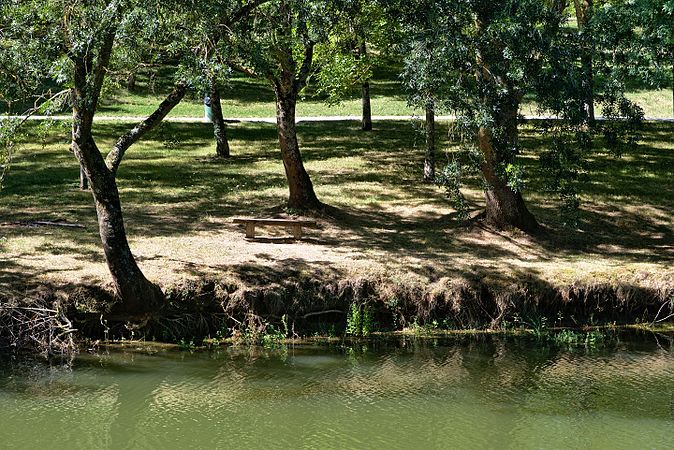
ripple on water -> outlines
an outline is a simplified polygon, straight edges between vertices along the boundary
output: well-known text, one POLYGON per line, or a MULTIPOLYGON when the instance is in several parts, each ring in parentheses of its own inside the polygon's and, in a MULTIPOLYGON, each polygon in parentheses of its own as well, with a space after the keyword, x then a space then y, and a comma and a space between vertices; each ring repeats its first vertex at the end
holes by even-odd
POLYGON ((278 448, 318 447, 325 448, 535 448, 553 447, 586 448, 673 447, 674 356, 663 350, 632 351, 626 348, 596 352, 573 352, 495 340, 433 347, 389 348, 288 348, 277 352, 228 350, 213 354, 162 354, 154 356, 119 354, 98 357, 84 356, 71 368, 64 368, 0 370, 0 409, 13 412, 1 417, 0 442, 11 442, 13 447, 88 448, 191 448, 195 447, 278 448), (32 432, 38 423, 40 433, 32 432))

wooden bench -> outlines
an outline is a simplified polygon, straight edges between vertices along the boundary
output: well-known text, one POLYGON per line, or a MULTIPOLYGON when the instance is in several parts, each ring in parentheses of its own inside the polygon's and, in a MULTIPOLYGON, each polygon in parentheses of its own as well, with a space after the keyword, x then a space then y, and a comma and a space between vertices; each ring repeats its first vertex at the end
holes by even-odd
POLYGON ((302 238, 302 227, 316 227, 316 222, 308 220, 284 219, 261 219, 239 218, 234 218, 232 222, 237 223, 245 224, 245 238, 255 238, 255 228, 257 225, 274 226, 281 226, 291 230, 294 239, 298 240, 302 238))

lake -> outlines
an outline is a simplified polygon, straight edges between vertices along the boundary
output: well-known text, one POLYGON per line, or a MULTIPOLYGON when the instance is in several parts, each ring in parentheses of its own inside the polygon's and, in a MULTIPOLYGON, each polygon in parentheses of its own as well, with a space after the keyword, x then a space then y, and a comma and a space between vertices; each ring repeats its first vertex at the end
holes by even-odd
POLYGON ((179 448, 402 448, 413 449, 438 448, 674 448, 674 349, 671 336, 648 335, 619 338, 602 348, 560 347, 536 340, 483 336, 464 338, 395 338, 343 344, 306 344, 269 349, 254 347, 224 347, 209 351, 147 350, 120 350, 83 353, 68 361, 2 356, 0 364, 0 448, 111 448, 118 449, 179 448))

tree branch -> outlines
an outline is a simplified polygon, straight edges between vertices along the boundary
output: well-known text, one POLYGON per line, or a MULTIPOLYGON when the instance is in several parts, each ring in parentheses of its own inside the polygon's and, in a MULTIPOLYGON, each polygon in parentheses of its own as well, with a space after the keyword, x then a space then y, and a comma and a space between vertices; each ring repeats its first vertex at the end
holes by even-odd
POLYGON ((315 43, 310 40, 305 44, 305 49, 304 58, 303 62, 295 82, 295 88, 297 92, 298 92, 306 86, 309 75, 311 71, 313 60, 313 56, 315 43))
POLYGON ((227 61, 228 66, 233 70, 237 71, 244 74, 255 78, 259 78, 259 74, 252 69, 241 65, 237 63, 229 61, 227 61))
POLYGON ((92 111, 95 112, 96 110, 102 86, 110 61, 112 54, 112 47, 113 47, 117 31, 117 26, 113 25, 106 33, 102 44, 96 59, 96 63, 93 71, 94 77, 92 85, 91 99, 92 105, 92 111))
POLYGON ((118 139, 112 150, 108 154, 106 158, 106 164, 108 168, 114 176, 117 171, 125 153, 131 145, 138 141, 141 137, 158 125, 175 106, 182 100, 186 93, 187 85, 185 81, 181 81, 176 84, 173 90, 150 116, 118 139))
POLYGON ((270 1, 271 0, 250 0, 243 6, 233 13, 225 23, 221 23, 222 26, 228 27, 242 19, 252 12, 251 11, 261 5, 270 1))

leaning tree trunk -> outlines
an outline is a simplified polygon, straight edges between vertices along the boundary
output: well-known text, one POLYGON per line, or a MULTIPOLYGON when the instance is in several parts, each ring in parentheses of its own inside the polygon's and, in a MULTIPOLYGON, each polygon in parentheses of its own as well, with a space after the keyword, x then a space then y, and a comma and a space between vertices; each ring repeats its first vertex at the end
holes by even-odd
POLYGON ((433 181, 435 178, 435 160, 436 140, 435 119, 434 100, 429 99, 426 104, 426 119, 425 124, 426 130, 426 150, 424 164, 424 181, 433 181))
POLYGON ((501 229, 506 229, 514 227, 527 232, 535 232, 539 227, 537 221, 527 208, 520 192, 513 190, 499 174, 497 168, 501 165, 509 162, 510 157, 503 156, 508 154, 508 148, 516 148, 518 137, 517 118, 518 106, 515 104, 507 107, 497 116, 495 126, 502 130, 502 137, 498 141, 493 138, 492 128, 480 127, 478 134, 478 144, 483 157, 482 172, 488 187, 485 191, 486 204, 485 221, 491 225, 501 229))
POLYGON ((132 254, 127 239, 123 219, 119 195, 114 175, 106 166, 92 137, 80 136, 74 141, 75 153, 85 171, 90 182, 97 213, 100 235, 103 246, 106 262, 112 277, 115 294, 122 301, 115 309, 116 313, 138 316, 148 314, 160 307, 164 298, 163 294, 159 287, 149 281, 140 270, 132 254))
POLYGON ((304 167, 300 152, 297 136, 295 120, 296 102, 296 94, 281 92, 281 88, 277 87, 276 91, 277 99, 276 103, 277 111, 277 126, 282 158, 289 187, 289 195, 288 206, 295 209, 306 210, 314 210, 319 209, 323 206, 317 198, 311 181, 304 167))
POLYGON ((227 136, 227 128, 223 117, 220 93, 219 89, 215 81, 211 80, 210 87, 210 94, 213 122, 213 127, 216 144, 216 154, 218 157, 227 158, 230 156, 230 149, 227 136))
MULTIPOLYGON (((370 87, 369 80, 365 80, 362 85, 362 131, 372 131, 372 121, 371 104, 370 87)), ((366 42, 362 40, 359 47, 357 54, 359 58, 367 56, 367 49, 366 42)))
POLYGON ((149 281, 139 268, 131 252, 126 236, 119 196, 116 184, 113 180, 104 182, 104 187, 95 191, 94 196, 98 218, 100 235, 107 263, 114 283, 116 294, 123 302, 117 310, 121 313, 130 313, 134 315, 154 312, 161 307, 163 300, 163 294, 159 287, 149 281))

